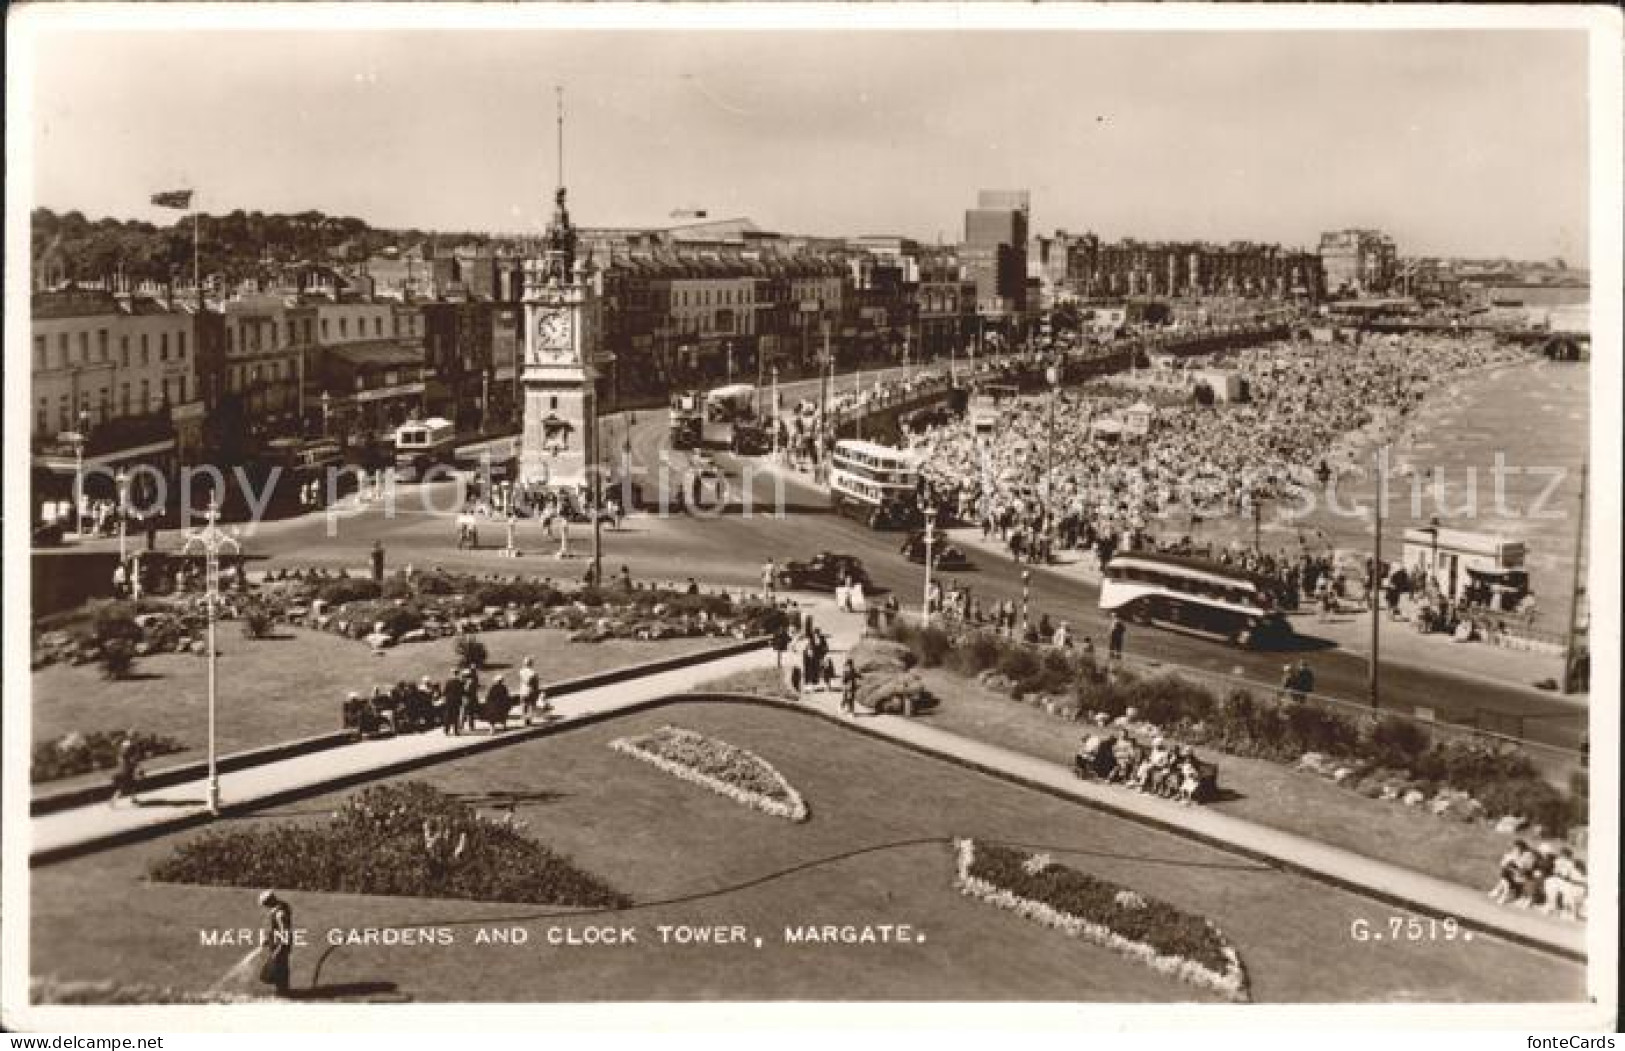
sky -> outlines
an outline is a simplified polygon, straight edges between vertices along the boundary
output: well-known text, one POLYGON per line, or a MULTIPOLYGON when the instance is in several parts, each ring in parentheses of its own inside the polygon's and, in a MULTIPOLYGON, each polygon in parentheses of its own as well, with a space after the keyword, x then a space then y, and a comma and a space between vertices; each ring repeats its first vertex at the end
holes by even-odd
POLYGON ((522 232, 546 225, 556 178, 555 86, 566 98, 565 179, 578 226, 663 226, 674 209, 705 209, 712 218, 748 216, 766 230, 833 235, 890 234, 956 242, 979 188, 1029 189, 1034 232, 1090 230, 1110 238, 1252 240, 1313 248, 1322 230, 1371 225, 1393 234, 1402 254, 1564 259, 1583 267, 1588 249, 1587 43, 1582 31, 1150 32, 1061 30, 629 30, 57 31, 35 35, 31 55, 34 204, 61 210, 172 222, 147 202, 151 192, 193 186, 201 210, 326 211, 389 226, 522 232))

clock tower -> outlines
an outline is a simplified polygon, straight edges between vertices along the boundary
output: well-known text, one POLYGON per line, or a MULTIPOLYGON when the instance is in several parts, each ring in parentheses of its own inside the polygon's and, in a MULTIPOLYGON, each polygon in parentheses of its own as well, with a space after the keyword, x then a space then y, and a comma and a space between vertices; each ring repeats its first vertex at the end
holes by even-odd
POLYGON ((525 261, 523 301, 525 324, 523 372, 524 407, 519 480, 556 489, 576 489, 582 496, 590 482, 589 466, 597 462, 594 358, 597 339, 591 300, 592 290, 582 263, 576 259, 576 234, 566 207, 566 191, 561 185, 555 196, 556 206, 542 258, 525 261))

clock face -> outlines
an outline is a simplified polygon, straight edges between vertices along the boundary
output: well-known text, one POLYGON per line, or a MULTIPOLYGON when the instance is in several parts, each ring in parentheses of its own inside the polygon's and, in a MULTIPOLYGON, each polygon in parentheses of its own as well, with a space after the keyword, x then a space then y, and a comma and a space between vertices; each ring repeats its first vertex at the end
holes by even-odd
POLYGON ((571 334, 571 319, 568 310, 543 311, 538 315, 536 338, 536 355, 540 360, 557 362, 569 359, 573 354, 571 334))

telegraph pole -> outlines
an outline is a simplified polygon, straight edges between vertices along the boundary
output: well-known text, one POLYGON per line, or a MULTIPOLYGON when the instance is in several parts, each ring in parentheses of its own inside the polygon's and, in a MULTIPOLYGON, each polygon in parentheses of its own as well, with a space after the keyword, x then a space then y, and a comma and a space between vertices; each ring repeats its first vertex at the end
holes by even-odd
POLYGON ((1379 454, 1374 505, 1374 551, 1369 584, 1370 600, 1370 658, 1368 688, 1371 706, 1374 710, 1380 707, 1379 667, 1379 613, 1381 602, 1383 504, 1386 496, 1386 479, 1383 469, 1385 458, 1379 454))
POLYGON ((823 338, 823 354, 820 371, 821 390, 820 395, 820 422, 819 447, 816 461, 820 473, 824 472, 824 459, 828 450, 828 434, 830 425, 828 413, 829 381, 829 371, 831 367, 829 326, 827 318, 820 318, 823 338))
POLYGON ((1573 557, 1574 564, 1571 586, 1571 599, 1564 653, 1562 691, 1565 695, 1574 691, 1574 680, 1573 669, 1576 653, 1576 642, 1582 590, 1582 572, 1581 567, 1584 550, 1585 522, 1587 503, 1588 461, 1581 464, 1578 520, 1573 557))

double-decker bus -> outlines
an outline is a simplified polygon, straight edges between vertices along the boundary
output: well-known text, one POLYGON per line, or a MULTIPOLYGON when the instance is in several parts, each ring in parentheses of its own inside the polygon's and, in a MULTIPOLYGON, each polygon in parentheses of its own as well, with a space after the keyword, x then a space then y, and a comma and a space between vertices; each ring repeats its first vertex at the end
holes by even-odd
POLYGON ((411 420, 397 427, 392 436, 395 452, 395 464, 398 478, 409 481, 421 478, 437 465, 450 465, 453 461, 457 438, 455 424, 443 418, 432 417, 425 420, 411 420))
POLYGON ((674 394, 671 401, 670 444, 675 449, 725 448, 740 453, 757 453, 765 451, 771 437, 755 413, 756 388, 749 384, 733 384, 705 392, 687 391, 674 394))
POLYGON ((1143 624, 1157 624, 1220 638, 1238 646, 1264 647, 1279 643, 1291 636, 1291 628, 1277 606, 1273 585, 1264 578, 1202 559, 1148 552, 1127 552, 1114 556, 1106 567, 1100 593, 1099 608, 1143 624))
POLYGON ((837 442, 831 458, 830 495, 832 507, 840 513, 863 522, 872 528, 912 528, 918 525, 919 515, 917 494, 920 475, 918 457, 915 453, 861 440, 845 439, 837 442))
POLYGON ((268 442, 261 457, 261 468, 267 480, 275 479, 271 499, 277 505, 297 505, 302 508, 315 506, 328 497, 345 495, 356 487, 353 472, 343 470, 345 459, 340 445, 335 441, 327 439, 275 438, 268 442))

